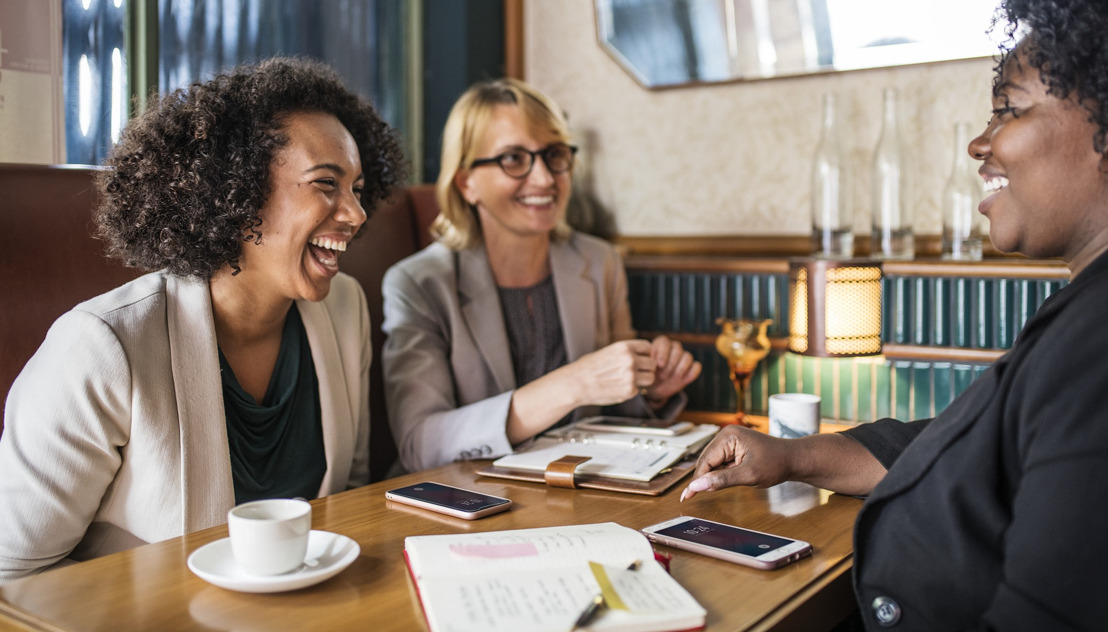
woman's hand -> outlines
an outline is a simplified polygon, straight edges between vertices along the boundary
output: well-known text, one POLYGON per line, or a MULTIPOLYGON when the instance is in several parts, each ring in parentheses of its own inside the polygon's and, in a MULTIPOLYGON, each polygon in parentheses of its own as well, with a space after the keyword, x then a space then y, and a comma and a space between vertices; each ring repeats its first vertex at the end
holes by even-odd
POLYGON ((646 389, 645 395, 652 405, 660 406, 674 395, 680 392, 700 375, 702 368, 701 364, 695 361, 690 353, 684 349, 680 343, 661 334, 652 341, 650 352, 655 364, 654 380, 646 389))
POLYGON ((862 444, 841 433, 817 434, 796 439, 776 438, 737 424, 722 429, 699 457, 692 481, 682 493, 682 501, 702 491, 717 490, 736 485, 767 487, 791 480, 805 482, 834 492, 852 495, 868 495, 886 474, 885 468, 862 444))
POLYGON ((789 440, 775 438, 753 429, 738 425, 724 427, 701 453, 694 474, 694 478, 682 493, 681 500, 694 496, 697 492, 721 489, 736 485, 767 487, 789 480, 790 471, 790 450, 793 446, 789 440))
POLYGON ((645 340, 625 340, 611 344, 584 356, 516 389, 512 399, 507 425, 508 439, 514 445, 545 430, 574 409, 588 405, 604 406, 626 402, 655 381, 655 362, 651 354, 651 343, 645 340))
POLYGON ((566 367, 574 371, 577 383, 578 405, 613 405, 629 400, 656 380, 656 362, 652 356, 652 344, 644 340, 625 340, 613 343, 580 358, 566 367))

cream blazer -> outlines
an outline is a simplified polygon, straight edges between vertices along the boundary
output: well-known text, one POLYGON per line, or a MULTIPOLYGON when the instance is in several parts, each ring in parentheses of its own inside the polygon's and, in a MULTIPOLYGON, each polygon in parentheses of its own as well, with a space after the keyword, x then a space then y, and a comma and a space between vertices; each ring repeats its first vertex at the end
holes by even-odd
MULTIPOLYGON (((390 268, 383 279, 384 330, 387 336, 382 355, 389 423, 398 446, 400 464, 406 471, 417 471, 460 460, 496 457, 513 451, 506 434, 508 411, 516 385, 507 334, 497 288, 483 245, 455 252, 436 242, 390 268)), ((621 258, 607 242, 574 231, 565 242, 551 243, 550 262, 567 357, 569 363, 610 343, 634 337, 627 297, 627 282, 621 258)), ((616 408, 606 406, 606 412, 644 417, 656 416, 643 397, 636 397, 616 408)), ((682 392, 661 413, 666 416, 677 416, 687 400, 682 392)), ((579 416, 600 412, 598 407, 584 407, 574 412, 579 416)))
MULTIPOLYGON (((0 441, 0 581, 36 572, 67 558, 82 560, 224 523, 234 497, 216 339, 208 283, 174 276, 163 271, 146 275, 78 306, 58 319, 12 386, 5 408, 5 429, 0 441)), ((327 299, 317 303, 298 301, 318 378, 327 469, 319 494, 324 495, 368 483, 368 372, 371 360, 369 320, 364 292, 354 279, 341 273, 334 279, 327 299)))

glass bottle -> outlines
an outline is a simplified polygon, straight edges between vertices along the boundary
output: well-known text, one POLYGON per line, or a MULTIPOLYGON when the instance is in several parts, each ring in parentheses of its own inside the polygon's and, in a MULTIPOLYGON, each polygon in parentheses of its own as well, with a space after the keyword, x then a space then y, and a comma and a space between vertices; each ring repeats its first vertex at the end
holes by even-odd
POLYGON ((970 124, 966 122, 960 122, 955 125, 955 152, 952 170, 945 186, 943 197, 943 218, 942 255, 943 259, 962 260, 980 260, 982 256, 982 242, 979 217, 977 207, 981 199, 982 187, 981 181, 971 167, 967 148, 969 140, 970 124))
POLYGON ((822 125, 821 138, 816 152, 811 175, 812 249, 815 257, 838 259, 850 259, 853 255, 853 226, 852 183, 848 157, 842 144, 837 118, 836 97, 833 93, 824 93, 823 98, 822 125))
POLYGON ((907 155, 900 133, 897 114, 897 90, 888 87, 884 92, 883 117, 882 131, 874 155, 872 174, 872 216, 871 257, 879 259, 912 259, 914 255, 914 237, 911 204, 907 189, 908 181, 907 155))

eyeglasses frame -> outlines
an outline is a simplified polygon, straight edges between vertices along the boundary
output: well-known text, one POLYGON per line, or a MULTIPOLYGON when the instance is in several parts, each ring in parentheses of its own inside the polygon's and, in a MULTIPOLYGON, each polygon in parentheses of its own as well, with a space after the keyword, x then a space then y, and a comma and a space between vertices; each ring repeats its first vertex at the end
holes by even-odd
POLYGON ((539 158, 541 158, 547 169, 554 175, 571 171, 575 162, 575 155, 579 148, 571 144, 558 142, 547 145, 539 150, 533 151, 521 147, 517 147, 493 157, 476 159, 470 163, 470 169, 489 164, 497 164, 508 177, 522 180, 529 176, 539 158), (519 151, 530 155, 531 161, 527 171, 520 175, 511 175, 503 166, 502 161, 508 154, 519 151), (557 146, 566 146, 570 152, 570 162, 566 169, 554 170, 548 162, 544 153, 557 146))

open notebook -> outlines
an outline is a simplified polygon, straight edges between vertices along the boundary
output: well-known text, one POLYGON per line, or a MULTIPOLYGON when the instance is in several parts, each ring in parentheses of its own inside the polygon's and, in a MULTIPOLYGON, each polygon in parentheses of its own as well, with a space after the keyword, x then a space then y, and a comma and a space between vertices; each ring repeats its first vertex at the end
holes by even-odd
POLYGON ((699 451, 718 432, 719 426, 703 423, 680 435, 662 437, 653 435, 579 430, 572 426, 553 430, 537 438, 527 450, 502 457, 493 462, 494 467, 522 470, 544 471, 551 462, 568 455, 592 457, 577 467, 577 472, 582 475, 646 482, 653 479, 682 459, 699 451))
POLYGON ((405 554, 431 632, 567 632, 596 594, 603 594, 605 605, 587 629, 599 632, 640 632, 690 630, 705 627, 706 611, 654 558, 651 544, 641 533, 614 523, 602 523, 492 532, 406 537, 405 554))

